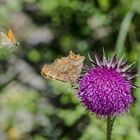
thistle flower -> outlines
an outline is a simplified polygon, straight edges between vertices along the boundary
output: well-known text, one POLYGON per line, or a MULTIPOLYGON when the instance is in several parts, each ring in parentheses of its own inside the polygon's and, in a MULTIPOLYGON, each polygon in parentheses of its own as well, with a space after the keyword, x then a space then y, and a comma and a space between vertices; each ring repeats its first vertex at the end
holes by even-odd
POLYGON ((118 60, 116 59, 116 55, 114 55, 111 59, 107 59, 104 54, 103 56, 103 60, 100 60, 99 56, 96 54, 94 54, 95 58, 95 62, 89 57, 91 62, 93 65, 93 67, 87 69, 87 71, 80 79, 78 83, 79 83, 79 89, 77 94, 80 99, 85 107, 90 111, 101 117, 111 117, 119 115, 129 110, 129 108, 132 104, 134 100, 132 95, 131 92, 134 85, 133 85, 131 80, 136 76, 136 73, 131 69, 132 64, 130 65, 129 66, 127 62, 123 62, 123 56, 118 60))

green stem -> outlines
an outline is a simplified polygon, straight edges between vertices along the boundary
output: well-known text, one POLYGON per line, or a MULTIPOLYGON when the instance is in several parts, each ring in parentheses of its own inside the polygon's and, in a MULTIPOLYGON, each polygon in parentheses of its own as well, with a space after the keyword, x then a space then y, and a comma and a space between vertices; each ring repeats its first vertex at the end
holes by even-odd
POLYGON ((120 56, 123 54, 125 49, 124 46, 126 38, 129 28, 129 26, 134 15, 134 11, 130 9, 130 11, 128 11, 128 12, 124 18, 121 24, 121 25, 119 33, 116 44, 116 48, 115 48, 117 52, 120 56))
POLYGON ((108 117, 107 118, 107 140, 111 140, 112 131, 114 122, 115 120, 115 116, 114 118, 108 117))

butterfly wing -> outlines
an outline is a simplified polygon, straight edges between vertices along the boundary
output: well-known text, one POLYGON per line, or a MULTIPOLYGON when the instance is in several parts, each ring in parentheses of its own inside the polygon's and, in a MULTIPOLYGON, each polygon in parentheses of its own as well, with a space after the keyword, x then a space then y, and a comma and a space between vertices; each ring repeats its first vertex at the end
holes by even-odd
POLYGON ((1 45, 4 47, 9 47, 7 48, 15 47, 12 45, 14 45, 8 36, 2 32, 0 34, 1 41, 1 45))
POLYGON ((14 47, 19 46, 19 42, 17 42, 13 33, 11 29, 10 29, 7 34, 8 38, 11 40, 12 46, 10 47, 14 47))
POLYGON ((84 56, 77 55, 71 52, 70 53, 67 57, 62 57, 61 59, 57 59, 50 65, 46 65, 48 64, 44 65, 44 66, 41 71, 42 76, 48 79, 53 79, 65 82, 71 83, 71 84, 75 83, 79 76, 80 75, 83 64, 84 58, 85 60, 84 56))
POLYGON ((10 29, 7 34, 8 37, 12 42, 16 42, 15 37, 11 29, 10 29))
POLYGON ((56 68, 54 64, 49 65, 45 64, 42 69, 41 72, 41 74, 44 78, 54 80, 65 81, 66 82, 64 79, 63 75, 58 71, 56 71, 58 70, 54 68, 56 68))

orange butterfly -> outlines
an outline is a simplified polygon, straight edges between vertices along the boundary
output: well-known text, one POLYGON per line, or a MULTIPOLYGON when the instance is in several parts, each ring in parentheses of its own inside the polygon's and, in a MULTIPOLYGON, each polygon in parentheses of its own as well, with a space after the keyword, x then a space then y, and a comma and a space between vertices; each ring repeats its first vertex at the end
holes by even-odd
POLYGON ((8 34, 6 34, 2 32, 0 32, 0 38, 1 42, 0 47, 13 48, 17 46, 19 46, 19 42, 17 42, 13 33, 11 29, 6 33, 8 34))

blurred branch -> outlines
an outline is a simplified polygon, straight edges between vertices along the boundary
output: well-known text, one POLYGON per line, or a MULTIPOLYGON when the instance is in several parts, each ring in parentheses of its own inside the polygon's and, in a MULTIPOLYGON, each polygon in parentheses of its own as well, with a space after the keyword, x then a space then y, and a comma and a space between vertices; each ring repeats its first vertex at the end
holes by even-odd
POLYGON ((9 63, 12 67, 12 69, 11 70, 14 75, 19 74, 19 76, 15 79, 17 80, 21 83, 37 90, 38 91, 43 92, 47 92, 48 90, 48 85, 47 87, 45 81, 42 80, 41 76, 38 75, 35 71, 33 67, 31 66, 25 61, 21 59, 14 56, 12 56, 11 58, 10 56, 9 63))
POLYGON ((116 48, 115 48, 118 54, 118 55, 122 55, 123 54, 125 50, 124 46, 126 38, 129 28, 129 26, 134 15, 134 11, 131 10, 129 11, 128 12, 124 18, 121 24, 120 30, 119 33, 116 44, 116 48))
POLYGON ((17 79, 17 78, 19 74, 18 73, 14 75, 11 79, 4 82, 5 83, 0 84, 0 91, 1 91, 10 83, 14 80, 17 79))

